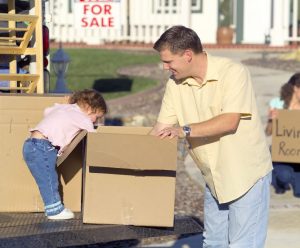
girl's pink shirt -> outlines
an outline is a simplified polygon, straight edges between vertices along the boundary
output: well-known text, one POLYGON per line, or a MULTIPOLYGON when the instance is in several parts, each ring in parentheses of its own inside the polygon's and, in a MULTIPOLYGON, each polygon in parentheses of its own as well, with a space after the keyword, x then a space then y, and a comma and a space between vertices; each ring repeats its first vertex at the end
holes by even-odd
POLYGON ((37 130, 43 134, 52 144, 54 146, 60 146, 59 154, 61 154, 66 146, 71 142, 73 138, 77 135, 79 131, 84 129, 90 132, 95 132, 93 124, 91 120, 86 113, 83 112, 77 104, 56 104, 53 106, 45 109, 44 113, 44 117, 40 123, 34 128, 29 131, 33 131, 37 130))

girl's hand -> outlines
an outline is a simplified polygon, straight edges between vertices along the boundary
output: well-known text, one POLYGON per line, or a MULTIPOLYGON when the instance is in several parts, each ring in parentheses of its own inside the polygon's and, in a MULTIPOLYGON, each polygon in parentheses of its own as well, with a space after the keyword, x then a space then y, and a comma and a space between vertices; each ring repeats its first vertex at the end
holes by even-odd
POLYGON ((271 120, 279 118, 278 117, 278 112, 279 114, 278 109, 270 109, 268 115, 268 119, 271 120))
POLYGON ((273 120, 277 119, 278 117, 278 109, 269 109, 268 116, 268 120, 265 131, 266 135, 268 136, 272 135, 272 126, 273 120))

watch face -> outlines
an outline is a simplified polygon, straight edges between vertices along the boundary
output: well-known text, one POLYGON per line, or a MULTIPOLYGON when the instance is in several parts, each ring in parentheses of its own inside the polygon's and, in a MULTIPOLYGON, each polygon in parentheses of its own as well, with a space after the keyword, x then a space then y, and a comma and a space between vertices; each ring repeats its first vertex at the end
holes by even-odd
POLYGON ((185 132, 186 136, 190 135, 191 129, 189 126, 183 126, 183 131, 185 132))

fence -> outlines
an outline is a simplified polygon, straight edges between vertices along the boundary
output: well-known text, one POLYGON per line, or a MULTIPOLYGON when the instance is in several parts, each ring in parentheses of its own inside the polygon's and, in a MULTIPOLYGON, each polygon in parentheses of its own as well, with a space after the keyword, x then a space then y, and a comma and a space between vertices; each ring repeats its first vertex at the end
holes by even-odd
POLYGON ((75 24, 77 20, 75 20, 74 9, 71 8, 76 6, 68 5, 68 1, 63 1, 55 0, 50 2, 50 8, 52 11, 52 21, 49 26, 50 30, 50 37, 56 41, 61 42, 83 42, 89 44, 99 44, 107 42, 120 42, 124 41, 135 42, 152 43, 158 38, 161 33, 171 26, 180 24, 190 26, 193 12, 200 13, 196 11, 202 7, 202 1, 180 0, 165 1, 159 0, 133 0, 129 1, 125 0, 120 0, 120 20, 121 24, 119 29, 100 28, 96 29, 84 29, 76 26, 75 24))

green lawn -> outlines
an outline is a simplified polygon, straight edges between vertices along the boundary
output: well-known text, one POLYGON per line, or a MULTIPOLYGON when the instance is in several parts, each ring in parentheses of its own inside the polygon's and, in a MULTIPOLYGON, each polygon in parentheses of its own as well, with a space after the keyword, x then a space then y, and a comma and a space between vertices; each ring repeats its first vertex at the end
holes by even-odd
MULTIPOLYGON (((66 53, 70 56, 71 61, 68 69, 66 78, 67 86, 71 91, 87 88, 97 88, 98 84, 110 86, 115 90, 119 87, 111 86, 116 84, 122 84, 123 80, 125 83, 129 81, 133 83, 130 91, 125 91, 121 89, 115 92, 109 93, 103 93, 105 99, 117 98, 118 97, 130 94, 153 87, 159 83, 155 80, 141 77, 133 77, 128 79, 123 79, 119 77, 116 72, 118 68, 126 66, 142 64, 154 64, 159 62, 159 56, 154 53, 149 54, 126 51, 119 51, 95 49, 64 49, 66 53)), ((51 90, 55 87, 56 78, 51 67, 51 90)), ((56 50, 51 50, 51 56, 56 50)), ((101 87, 97 89, 101 92, 101 87)))

